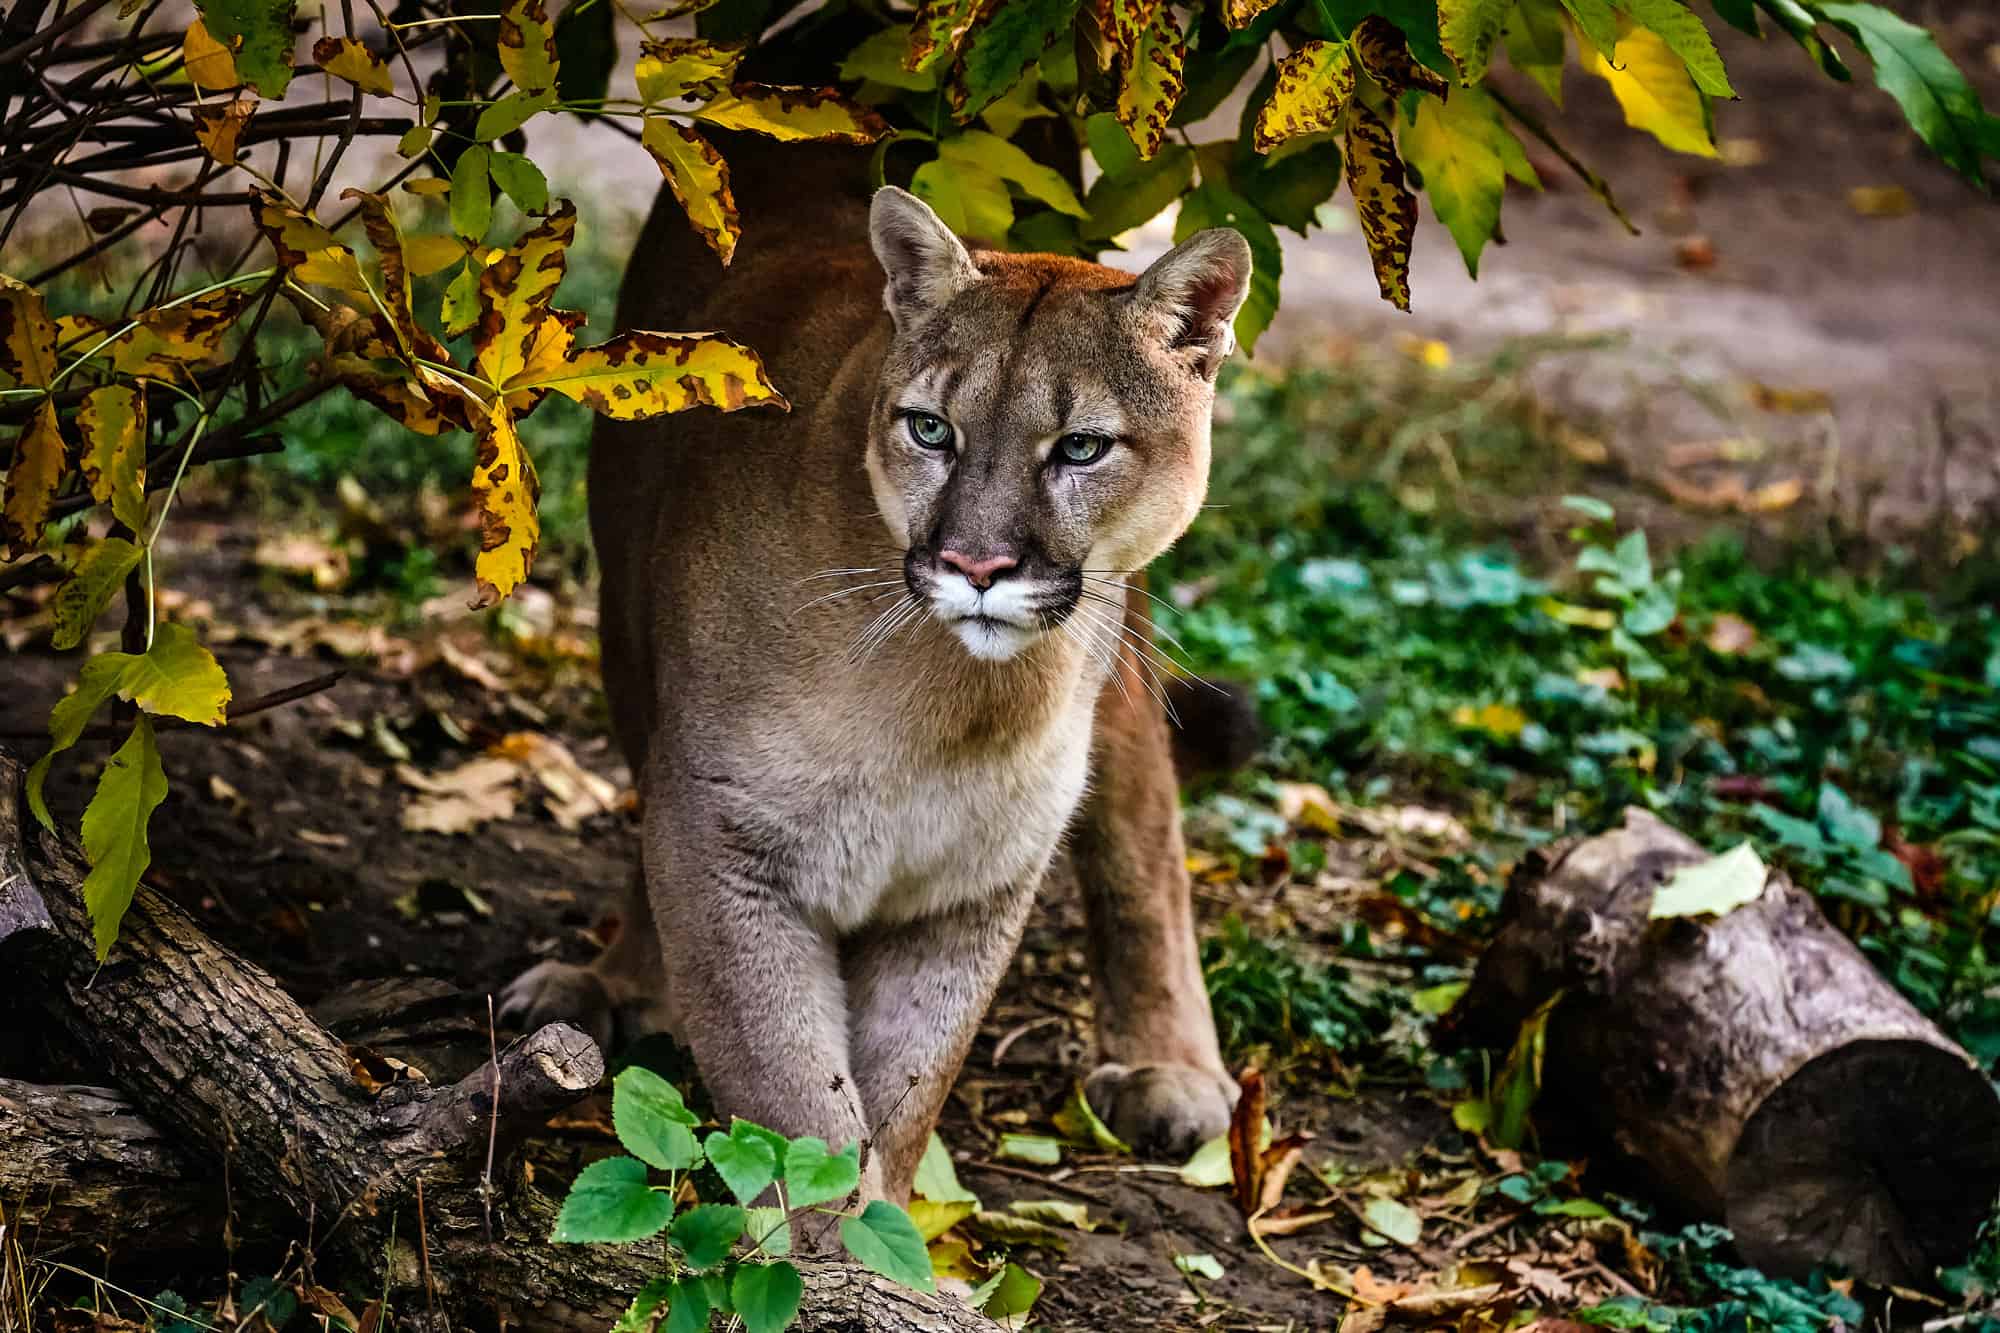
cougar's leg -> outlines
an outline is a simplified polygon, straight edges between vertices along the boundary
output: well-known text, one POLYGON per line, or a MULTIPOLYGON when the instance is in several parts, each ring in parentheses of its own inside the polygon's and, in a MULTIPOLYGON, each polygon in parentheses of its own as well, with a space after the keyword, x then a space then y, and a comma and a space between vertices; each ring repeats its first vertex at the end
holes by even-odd
POLYGON ((636 867, 622 896, 615 934, 599 956, 586 966, 550 960, 532 966, 507 986, 500 999, 500 1017, 528 1032, 554 1021, 569 1021, 591 1035, 601 1048, 608 1048, 614 1036, 628 1040, 655 1031, 681 1036, 671 1007, 658 940, 642 871, 636 867))
MULTIPOLYGON (((1131 649, 1127 646, 1117 661, 1122 680, 1107 683, 1096 705, 1091 789, 1071 828, 1068 856, 1086 905, 1100 1063, 1086 1084, 1092 1105, 1120 1137, 1140 1150, 1178 1155, 1225 1131, 1238 1089, 1223 1065, 1199 964, 1168 721, 1131 649)), ((1128 593, 1125 624, 1151 639, 1145 596, 1136 589, 1128 593)))
POLYGON ((851 1010, 850 1049, 871 1134, 871 1158, 879 1164, 885 1196, 899 1203, 908 1199, 914 1173, 943 1103, 1019 942, 1038 878, 984 901, 948 912, 868 932, 847 942, 843 951, 851 1010))

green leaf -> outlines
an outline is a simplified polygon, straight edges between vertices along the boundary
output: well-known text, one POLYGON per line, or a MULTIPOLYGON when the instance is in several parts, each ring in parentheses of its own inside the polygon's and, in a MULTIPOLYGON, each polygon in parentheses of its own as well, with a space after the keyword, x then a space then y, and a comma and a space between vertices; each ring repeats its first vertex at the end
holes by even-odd
POLYGON ((1817 17, 1796 0, 1756 0, 1757 5, 1807 52, 1830 78, 1843 82, 1851 81, 1852 75, 1839 53, 1817 34, 1817 17))
POLYGON ((949 229, 963 238, 991 245, 1002 244, 1014 222, 1013 202, 1005 181, 991 172, 966 162, 952 162, 941 158, 921 165, 912 176, 910 191, 930 205, 949 229))
POLYGON ((1615 509, 1607 502, 1595 497, 1577 494, 1563 496, 1560 502, 1563 507, 1598 522, 1609 523, 1615 519, 1615 509))
POLYGON ((940 142, 939 158, 953 164, 969 164, 1020 187, 1027 195, 1069 216, 1084 218, 1089 216, 1069 183, 1058 171, 1034 161, 1025 151, 998 135, 978 130, 969 130, 940 142))
POLYGON ((1017 0, 992 7, 990 15, 972 31, 949 89, 954 115, 963 122, 1012 88, 1033 61, 1063 33, 1071 28, 1079 0, 1017 0))
POLYGON ((787 1203, 794 1208, 805 1207, 845 1198, 858 1187, 860 1180, 859 1145, 851 1142, 837 1154, 830 1152, 825 1140, 808 1136, 793 1140, 785 1156, 783 1176, 787 1203))
POLYGON ((1218 185, 1206 182, 1185 197, 1175 224, 1174 239, 1177 244, 1205 228, 1227 226, 1240 232, 1249 244, 1254 259, 1248 295, 1233 324, 1237 340, 1246 352, 1253 352, 1258 337, 1268 327, 1277 310, 1283 253, 1274 229, 1249 201, 1218 185))
POLYGON ((911 24, 904 23, 877 30, 849 52, 839 67, 840 78, 845 82, 868 81, 911 91, 928 91, 936 87, 937 71, 930 67, 914 72, 906 67, 905 58, 910 46, 911 24))
POLYGON ((237 73, 263 97, 276 99, 284 97, 293 71, 294 39, 292 29, 295 0, 203 0, 197 7, 207 32, 225 46, 232 48, 237 73))
POLYGON ((458 159, 451 175, 449 210, 454 231, 468 240, 477 242, 483 238, 490 225, 492 209, 489 150, 481 144, 465 148, 458 159))
POLYGON ((747 1209, 744 1234, 753 1245, 758 1246, 764 1255, 783 1256, 791 1253, 792 1243, 791 1230, 786 1209, 781 1207, 767 1207, 747 1209))
POLYGON ((225 708, 231 696, 225 672, 209 650, 200 644, 191 628, 177 623, 162 623, 156 627, 152 645, 144 654, 128 658, 116 687, 121 697, 134 702, 151 714, 172 716, 204 726, 219 726, 225 721, 225 708))
POLYGON ((690 1208, 674 1219, 669 1232, 670 1239, 681 1251, 689 1265, 698 1271, 714 1268, 727 1258, 737 1238, 743 1234, 747 1216, 743 1207, 737 1205, 707 1203, 690 1208))
POLYGON ((1313 136, 1292 140, 1270 155, 1251 155, 1250 160, 1237 162, 1231 183, 1270 221, 1304 235, 1317 223, 1317 211, 1336 194, 1343 175, 1343 160, 1338 142, 1331 136, 1313 136))
POLYGON ((478 274, 471 263, 464 263, 443 294, 440 310, 440 320, 448 336, 456 337, 470 330, 477 322, 479 313, 478 300, 478 274))
POLYGON ((1083 1081, 1079 1079, 1074 1083, 1068 1100, 1052 1119, 1056 1127, 1070 1143, 1099 1151, 1132 1156, 1132 1149, 1114 1134, 1090 1106, 1084 1091, 1083 1081))
POLYGON ((1525 1140, 1530 1112, 1541 1091, 1547 1022, 1564 993, 1559 990, 1546 1000, 1522 1023, 1506 1062, 1493 1088, 1491 1121, 1488 1131, 1493 1146, 1517 1149, 1525 1140))
POLYGON ((1559 108, 1563 103, 1563 77, 1567 48, 1567 31, 1561 17, 1562 12, 1552 0, 1520 0, 1503 27, 1503 39, 1510 63, 1519 71, 1533 80, 1559 108))
POLYGON ((1561 0, 1586 40, 1600 51, 1608 53, 1614 49, 1620 34, 1617 18, 1608 0, 1561 0))
POLYGON ((623 1070, 614 1081, 613 1123, 620 1142, 631 1155, 657 1168, 670 1171, 686 1171, 701 1160, 693 1132, 700 1121, 687 1109, 677 1088, 646 1067, 634 1065, 623 1070))
POLYGON ((1183 1183, 1193 1188, 1220 1188, 1231 1184, 1234 1177, 1227 1134, 1221 1135, 1203 1144, 1180 1168, 1179 1177, 1183 1183))
POLYGON ((1842 789, 1830 782, 1822 782, 1817 797, 1817 815, 1820 825, 1835 843, 1854 849, 1874 849, 1880 844, 1882 833, 1881 820, 1871 812, 1855 803, 1842 789))
POLYGON ((712 1295, 715 1278, 687 1277, 674 1282, 668 1299, 670 1303, 668 1316, 658 1333, 708 1333, 715 1303, 712 1295))
POLYGON ((81 644, 111 598, 143 558, 143 549, 124 538, 108 537, 90 545, 76 563, 69 578, 58 587, 52 603, 53 632, 52 645, 59 650, 69 650, 81 644))
POLYGON ((940 1203, 968 1202, 978 1206, 979 1198, 961 1184, 949 1153, 938 1134, 933 1130, 914 1176, 913 1193, 921 1198, 940 1203))
POLYGON ((1437 0, 1438 26, 1442 47, 1456 67, 1461 84, 1469 86, 1483 79, 1513 0, 1437 0))
POLYGON ((492 151, 489 158, 489 171, 492 182, 524 213, 541 213, 547 208, 549 199, 548 183, 541 169, 524 155, 510 152, 492 151))
POLYGON ((1212 1280, 1219 1280, 1226 1274, 1221 1263, 1211 1254, 1206 1253, 1192 1254, 1177 1253, 1172 1256, 1173 1265, 1182 1273, 1212 1280))
POLYGON ((664 1229, 673 1218, 674 1202, 668 1194, 650 1187, 644 1162, 620 1155, 593 1163, 580 1172, 561 1208, 550 1239, 556 1242, 573 1243, 597 1242, 615 1243, 646 1239, 664 1229))
POLYGON ((803 1283, 796 1269, 788 1261, 769 1264, 745 1264, 738 1267, 729 1290, 735 1311, 748 1333, 781 1333, 796 1317, 803 1291, 803 1283))
POLYGON ((1425 96, 1416 97, 1416 116, 1399 140, 1405 159, 1419 171, 1436 216, 1453 235, 1471 276, 1477 278, 1479 257, 1485 245, 1499 230, 1501 207, 1509 170, 1535 178, 1522 150, 1503 120, 1498 106, 1481 88, 1457 89, 1448 100, 1425 96))
POLYGON ((648 1333, 652 1330, 655 1312, 673 1296, 676 1285, 673 1279, 664 1276, 651 1279, 643 1286, 611 1329, 609 1333, 648 1333))
POLYGON ((1855 39, 1874 63, 1876 83, 1897 101, 1913 129, 1942 161, 1981 188, 1985 188, 1981 157, 2000 147, 1978 97, 1954 62, 1939 48, 1929 32, 1878 5, 1865 3, 1824 3, 1817 8, 1824 17, 1855 39))
POLYGON ((1097 113, 1085 121, 1085 141, 1094 160, 1105 177, 1127 178, 1138 173, 1143 163, 1138 150, 1121 123, 1110 113, 1097 113))
MULTIPOLYGON (((607 95, 611 74, 617 66, 619 55, 615 21, 616 9, 613 0, 571 0, 556 22, 554 32, 557 47, 558 65, 556 87, 561 101, 567 104, 600 102, 607 95)), ((577 114, 586 116, 595 113, 579 110, 577 114)))
POLYGON ((1686 64, 1697 86, 1709 96, 1733 98, 1735 94, 1727 78, 1722 61, 1706 28, 1699 18, 1679 0, 1616 0, 1621 8, 1640 24, 1657 34, 1686 64))
POLYGON ((1752 37, 1762 37, 1762 32, 1756 16, 1756 10, 1752 0, 1711 0, 1712 6, 1720 17, 1741 31, 1752 37))
POLYGON ((1374 1196, 1363 1205, 1362 1214, 1368 1229, 1362 1233, 1363 1244, 1377 1244, 1392 1241, 1408 1246, 1415 1246, 1420 1242, 1423 1227, 1422 1218, 1410 1207, 1395 1199, 1374 1196))
POLYGON ((48 770, 55 756, 74 745, 92 715, 115 690, 131 655, 122 653, 106 653, 86 661, 81 669, 77 689, 57 702, 51 712, 49 722, 52 745, 30 769, 26 779, 26 796, 32 812, 44 828, 54 832, 55 825, 44 800, 43 788, 48 770))
POLYGON ((483 144, 506 136, 521 128, 533 116, 556 105, 557 99, 553 88, 530 92, 517 89, 486 107, 476 122, 474 138, 483 144))
POLYGON ((1655 891, 1648 917, 1655 919, 1707 915, 1719 917, 1760 898, 1765 888, 1769 872, 1753 847, 1747 840, 1726 853, 1680 869, 1655 891))
POLYGON ((779 1164, 779 1153, 767 1139, 747 1128, 748 1122, 738 1119, 728 1133, 717 1131, 710 1134, 703 1143, 708 1159, 740 1202, 751 1205, 776 1178, 779 1164))
POLYGON ((1185 87, 1168 124, 1178 127, 1196 123, 1215 111, 1242 82, 1253 66, 1265 53, 1264 41, 1268 39, 1268 28, 1284 13, 1280 6, 1261 14, 1251 28, 1221 44, 1190 51, 1184 69, 1185 87), (1259 33, 1253 40, 1236 40, 1259 33))
POLYGON ((1049 1136, 1014 1133, 1003 1133, 995 1149, 995 1157, 1004 1160, 1025 1162, 1036 1165, 1055 1166, 1061 1161, 1062 1145, 1060 1141, 1049 1136))
POLYGON ((841 1239, 850 1253, 867 1268, 911 1288, 926 1292, 935 1291, 935 1282, 924 1238, 903 1208, 881 1200, 870 1203, 859 1216, 844 1218, 840 1226, 841 1239))
POLYGON ((1030 1313, 1043 1288, 1042 1280, 1021 1266, 1010 1261, 998 1275, 973 1293, 972 1302, 990 1319, 1011 1320, 1025 1316, 1030 1313))
POLYGON ((83 897, 93 925, 98 961, 105 960, 138 884, 151 859, 147 834, 151 815, 167 794, 167 784, 149 717, 136 718, 132 734, 108 762, 82 820, 82 843, 91 868, 83 884, 83 897))

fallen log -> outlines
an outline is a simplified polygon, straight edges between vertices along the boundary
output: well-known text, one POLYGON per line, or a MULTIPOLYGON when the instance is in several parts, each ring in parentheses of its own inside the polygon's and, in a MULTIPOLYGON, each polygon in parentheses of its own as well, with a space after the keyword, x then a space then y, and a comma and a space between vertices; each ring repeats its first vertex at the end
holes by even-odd
POLYGON ((1542 1105, 1575 1112, 1694 1216, 1726 1224, 1747 1262, 1792 1277, 1828 1261, 1872 1281, 1926 1284, 1938 1266, 1962 1262, 2000 1190, 2000 1100, 1975 1062, 1913 1007, 1781 872, 1768 873, 1761 895, 1721 916, 1651 919, 1654 895, 1679 869, 1708 860, 1710 853, 1654 816, 1632 808, 1621 829, 1546 851, 1517 873, 1503 908, 1504 923, 1444 1030, 1460 1044, 1505 1046, 1528 1014, 1562 991, 1547 1022, 1542 1105))
MULTIPOLYGON (((336 1259, 405 1312, 439 1308, 461 1325, 604 1330, 663 1263, 657 1246, 567 1246, 547 1241, 558 1204, 507 1158, 511 1146, 599 1084, 603 1057, 583 1033, 559 1023, 530 1034, 454 1083, 380 1082, 358 1075, 350 1051, 257 968, 217 945, 182 911, 142 885, 107 962, 97 963, 80 887, 87 870, 74 846, 25 822, 19 797, 23 767, 0 749, 0 978, 105 1069, 124 1098, 77 1094, 59 1107, 38 1090, 38 1122, 0 1102, 0 1151, 10 1132, 33 1138, 37 1125, 114 1123, 135 1164, 150 1164, 146 1194, 93 1196, 143 1217, 164 1218, 216 1203, 215 1186, 227 1170, 233 1198, 291 1216, 295 1239, 322 1265, 336 1259)), ((806 1300, 796 1327, 806 1333, 912 1330, 916 1333, 965 1333, 993 1326, 954 1297, 917 1294, 841 1263, 800 1261, 806 1300)), ((45 1177, 41 1212, 74 1238, 83 1235, 95 1159, 73 1156, 72 1167, 45 1177)))

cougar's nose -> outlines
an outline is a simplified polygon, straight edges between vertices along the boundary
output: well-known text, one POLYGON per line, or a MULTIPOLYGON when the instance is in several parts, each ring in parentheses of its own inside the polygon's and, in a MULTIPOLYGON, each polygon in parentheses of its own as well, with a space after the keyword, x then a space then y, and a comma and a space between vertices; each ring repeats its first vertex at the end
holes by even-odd
POLYGON ((1018 565, 1018 558, 1011 556, 991 556, 975 559, 953 550, 940 550, 937 557, 940 563, 961 573, 977 588, 984 589, 990 587, 996 577, 1018 565))

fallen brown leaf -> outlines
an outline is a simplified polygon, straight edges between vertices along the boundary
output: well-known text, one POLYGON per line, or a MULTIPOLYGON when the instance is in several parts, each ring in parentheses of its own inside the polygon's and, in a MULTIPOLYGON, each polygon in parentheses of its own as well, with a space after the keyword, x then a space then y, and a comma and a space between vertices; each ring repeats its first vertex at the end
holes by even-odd
POLYGON ((1738 656, 1753 650, 1758 642, 1758 633, 1752 623, 1733 613, 1723 612, 1717 615, 1711 622, 1704 641, 1709 650, 1719 655, 1738 656))
POLYGON ((1847 198, 1851 210, 1860 216, 1881 218, 1906 216, 1916 211, 1916 201, 1906 188, 1895 185, 1885 186, 1858 186, 1849 190, 1847 198))

